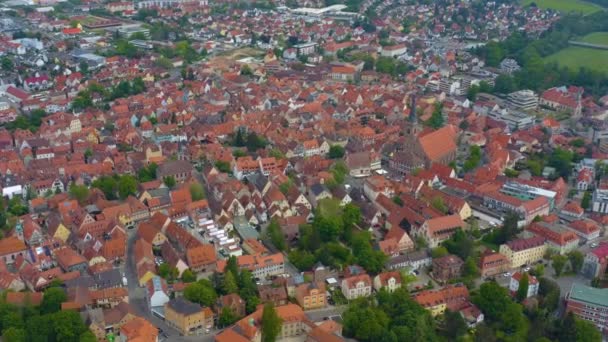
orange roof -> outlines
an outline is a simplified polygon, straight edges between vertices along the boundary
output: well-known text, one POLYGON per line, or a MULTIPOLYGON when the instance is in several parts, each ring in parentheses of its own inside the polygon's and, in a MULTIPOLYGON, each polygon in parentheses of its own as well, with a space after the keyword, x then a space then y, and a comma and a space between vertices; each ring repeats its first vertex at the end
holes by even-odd
POLYGON ((0 240, 0 256, 11 254, 26 250, 26 246, 24 242, 20 240, 15 236, 11 236, 0 240))
POLYGON ((204 244, 197 247, 192 248, 188 249, 186 253, 188 265, 192 267, 196 267, 210 264, 215 263, 217 259, 216 255, 216 251, 214 245, 210 244, 204 244))
POLYGON ((43 293, 37 292, 7 292, 6 299, 7 303, 19 306, 24 305, 27 303, 31 304, 35 306, 40 305, 42 301, 43 297, 43 293))
POLYGON ((136 317, 125 324, 120 328, 120 335, 126 337, 127 341, 131 342, 138 341, 136 342, 156 341, 158 336, 158 329, 151 323, 145 319, 140 317, 136 317))
POLYGON ((439 161, 444 156, 455 151, 457 147, 454 141, 456 135, 456 131, 454 127, 449 125, 420 137, 420 143, 428 159, 434 162, 439 161))

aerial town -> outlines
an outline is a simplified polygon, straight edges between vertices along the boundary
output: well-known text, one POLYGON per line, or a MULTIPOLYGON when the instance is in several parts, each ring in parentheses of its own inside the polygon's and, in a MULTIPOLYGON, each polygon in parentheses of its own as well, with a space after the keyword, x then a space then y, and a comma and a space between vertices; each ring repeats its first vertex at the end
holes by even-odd
POLYGON ((607 0, 432 0, 134 0, 3 0, 0 4, 0 332, 1 341, 117 342, 211 341, 215 342, 462 341, 599 342, 608 339, 608 9, 607 0))

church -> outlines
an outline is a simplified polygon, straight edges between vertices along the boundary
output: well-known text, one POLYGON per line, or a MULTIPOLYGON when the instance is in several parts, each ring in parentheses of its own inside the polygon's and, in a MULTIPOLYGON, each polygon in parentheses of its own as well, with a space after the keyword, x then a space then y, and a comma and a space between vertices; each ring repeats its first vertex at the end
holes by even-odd
POLYGON ((389 171, 402 175, 410 174, 417 169, 429 168, 434 163, 440 163, 446 165, 455 160, 457 149, 456 141, 458 132, 456 127, 448 125, 434 131, 428 129, 424 129, 418 121, 415 109, 416 107, 416 100, 413 95, 410 102, 410 110, 407 122, 405 123, 403 131, 403 136, 399 138, 397 142, 386 144, 383 149, 383 160, 385 165, 389 171))

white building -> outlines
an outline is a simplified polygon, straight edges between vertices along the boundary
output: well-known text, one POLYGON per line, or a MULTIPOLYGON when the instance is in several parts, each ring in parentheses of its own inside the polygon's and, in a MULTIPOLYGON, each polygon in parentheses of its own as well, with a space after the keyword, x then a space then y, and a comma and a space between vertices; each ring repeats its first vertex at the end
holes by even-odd
MULTIPOLYGON (((528 274, 528 286, 527 299, 538 294, 539 287, 539 283, 536 277, 528 274)), ((509 289, 513 294, 517 293, 521 279, 523 275, 519 272, 515 272, 512 276, 510 280, 509 289)))
POLYGON ((343 279, 341 285, 341 289, 346 299, 350 300, 362 297, 367 297, 371 295, 372 291, 372 282, 370 277, 366 274, 359 274, 361 275, 352 276, 348 278, 343 279))

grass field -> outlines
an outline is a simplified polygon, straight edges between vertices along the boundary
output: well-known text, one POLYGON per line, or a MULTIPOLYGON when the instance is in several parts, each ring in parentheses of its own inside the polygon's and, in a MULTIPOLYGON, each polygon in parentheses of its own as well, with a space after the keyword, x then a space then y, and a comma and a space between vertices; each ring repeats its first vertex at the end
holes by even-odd
POLYGON ((565 66, 571 69, 576 70, 583 66, 590 69, 598 71, 608 72, 608 50, 604 50, 571 46, 545 58, 545 62, 555 62, 561 66, 565 66))
POLYGON ((553 9, 558 11, 567 12, 580 12, 584 14, 590 14, 601 10, 601 7, 597 5, 579 0, 522 0, 522 5, 529 5, 533 2, 535 2, 539 8, 549 9, 553 9))
POLYGON ((608 46, 608 32, 593 32, 581 38, 580 41, 593 44, 604 45, 608 46))

